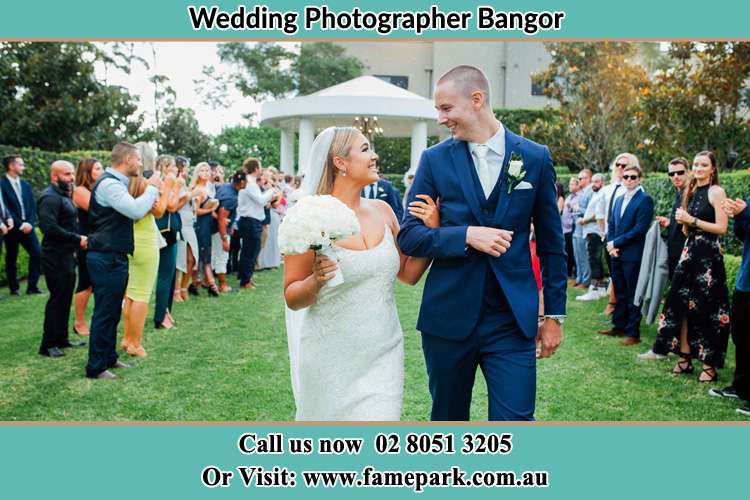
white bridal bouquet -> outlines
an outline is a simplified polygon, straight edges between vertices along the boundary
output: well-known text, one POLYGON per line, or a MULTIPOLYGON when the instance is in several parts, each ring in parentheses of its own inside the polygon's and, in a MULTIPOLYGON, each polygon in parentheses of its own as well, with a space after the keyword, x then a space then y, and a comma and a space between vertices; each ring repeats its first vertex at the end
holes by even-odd
MULTIPOLYGON (((336 256, 333 247, 333 242, 340 239, 344 239, 359 233, 360 229, 358 221, 354 212, 338 199, 329 195, 313 195, 303 197, 292 207, 288 211, 279 228, 279 241, 280 249, 283 254, 300 254, 311 250, 323 254, 335 262, 336 256)), ((338 268, 335 277, 328 281, 328 286, 336 286, 344 282, 342 272, 338 268)))

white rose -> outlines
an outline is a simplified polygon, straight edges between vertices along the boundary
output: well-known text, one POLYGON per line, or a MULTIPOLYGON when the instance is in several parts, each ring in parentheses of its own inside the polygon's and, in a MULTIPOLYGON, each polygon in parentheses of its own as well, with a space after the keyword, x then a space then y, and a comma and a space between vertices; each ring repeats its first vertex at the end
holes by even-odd
POLYGON ((512 160, 509 162, 508 175, 514 178, 519 176, 523 167, 523 162, 519 160, 512 160))

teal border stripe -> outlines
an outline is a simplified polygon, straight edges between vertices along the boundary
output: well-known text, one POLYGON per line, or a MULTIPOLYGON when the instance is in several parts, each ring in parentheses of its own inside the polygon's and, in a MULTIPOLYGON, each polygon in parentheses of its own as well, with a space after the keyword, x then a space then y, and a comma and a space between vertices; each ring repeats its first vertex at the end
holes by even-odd
POLYGON ((105 498, 109 499, 156 498, 283 498, 411 498, 426 494, 431 498, 530 498, 621 499, 671 497, 678 493, 694 498, 732 498, 745 489, 747 444, 750 440, 750 426, 650 426, 646 425, 620 426, 585 425, 565 426, 281 426, 248 424, 227 426, 0 426, 2 484, 0 490, 4 498, 105 498), (229 471, 239 466, 288 467, 291 471, 314 470, 360 470, 369 465, 379 470, 447 470, 456 465, 469 472, 481 470, 548 471, 550 487, 535 489, 482 488, 461 489, 428 488, 420 495, 407 488, 374 489, 354 488, 310 488, 264 489, 242 487, 238 472, 228 488, 205 488, 200 482, 200 472, 209 464, 229 471), (374 438, 378 432, 399 434, 403 445, 406 433, 454 433, 458 447, 463 432, 512 433, 513 451, 506 455, 407 455, 379 455, 374 452, 374 438), (362 453, 355 455, 242 455, 237 448, 238 438, 248 431, 262 437, 276 431, 286 438, 364 438, 362 453))
POLYGON ((6 0, 0 8, 0 39, 253 39, 297 40, 312 39, 452 39, 481 38, 546 39, 733 39, 750 37, 750 3, 724 0, 695 4, 677 0, 630 0, 626 2, 608 2, 599 0, 555 1, 550 0, 458 1, 343 1, 336 0, 314 3, 269 0, 265 2, 159 0, 130 0, 126 2, 112 2, 97 0, 58 0, 30 1, 6 0), (466 31, 429 31, 418 37, 411 31, 395 31, 385 37, 371 31, 302 29, 301 17, 305 5, 318 6, 323 2, 334 12, 349 11, 355 7, 374 12, 406 10, 427 12, 434 3, 442 12, 457 11, 471 11, 473 16, 466 31), (215 5, 231 13, 243 4, 249 11, 256 5, 266 5, 273 11, 294 11, 299 13, 300 30, 292 38, 276 30, 208 31, 194 31, 189 21, 187 6, 215 5), (528 36, 519 31, 479 31, 476 25, 476 7, 480 5, 492 6, 496 11, 565 11, 566 15, 560 31, 548 31, 528 36))

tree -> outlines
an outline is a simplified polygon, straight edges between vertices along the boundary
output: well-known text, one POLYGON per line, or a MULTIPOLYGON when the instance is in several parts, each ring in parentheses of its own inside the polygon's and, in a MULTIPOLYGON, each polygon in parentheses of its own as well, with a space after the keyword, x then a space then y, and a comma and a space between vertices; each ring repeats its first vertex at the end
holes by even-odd
POLYGON ((266 127, 254 127, 236 126, 223 129, 219 135, 215 137, 214 142, 215 146, 218 151, 217 156, 218 161, 227 168, 234 170, 239 169, 245 159, 252 156, 260 159, 264 166, 280 166, 280 130, 266 127))
POLYGON ((222 61, 234 65, 236 69, 234 73, 226 75, 216 74, 214 67, 204 67, 204 77, 194 82, 198 90, 207 102, 215 106, 220 104, 220 100, 225 97, 228 85, 233 85, 245 96, 250 97, 257 101, 270 98, 279 98, 294 94, 306 95, 356 77, 361 75, 364 67, 360 61, 353 57, 347 56, 344 48, 328 42, 303 43, 298 53, 275 43, 262 42, 251 45, 240 42, 220 44, 218 52, 222 61))
POLYGON ((164 153, 185 156, 190 159, 193 164, 199 161, 205 161, 213 158, 215 154, 211 138, 201 131, 193 110, 179 107, 167 107, 163 112, 163 120, 155 137, 159 146, 159 151, 164 153))
POLYGON ((0 46, 0 108, 2 112, 0 123, 0 143, 18 146, 29 146, 54 151, 63 151, 81 149, 109 149, 120 140, 137 136, 143 124, 143 115, 136 115, 138 100, 122 87, 103 84, 96 79, 94 66, 97 61, 123 61, 121 55, 109 54, 90 43, 56 43, 2 42, 0 46))
POLYGON ((553 58, 547 70, 535 76, 534 80, 544 87, 545 94, 559 103, 561 119, 557 144, 550 144, 554 158, 558 148, 567 150, 566 162, 580 168, 587 167, 600 171, 605 169, 617 153, 630 150, 639 142, 637 124, 638 97, 646 84, 647 76, 643 67, 630 61, 636 53, 633 44, 618 42, 577 42, 573 43, 549 43, 546 47, 553 58))

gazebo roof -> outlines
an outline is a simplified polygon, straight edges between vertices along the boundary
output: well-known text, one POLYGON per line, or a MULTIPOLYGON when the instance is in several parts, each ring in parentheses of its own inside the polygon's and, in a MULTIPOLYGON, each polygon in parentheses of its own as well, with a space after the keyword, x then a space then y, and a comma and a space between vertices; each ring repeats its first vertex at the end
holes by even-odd
POLYGON ((313 94, 263 103, 260 114, 261 126, 296 128, 301 118, 311 119, 316 129, 333 125, 345 126, 353 124, 353 118, 357 116, 377 116, 385 136, 409 136, 414 121, 427 121, 430 135, 438 133, 437 114, 432 101, 370 75, 356 78, 319 91, 313 94))

